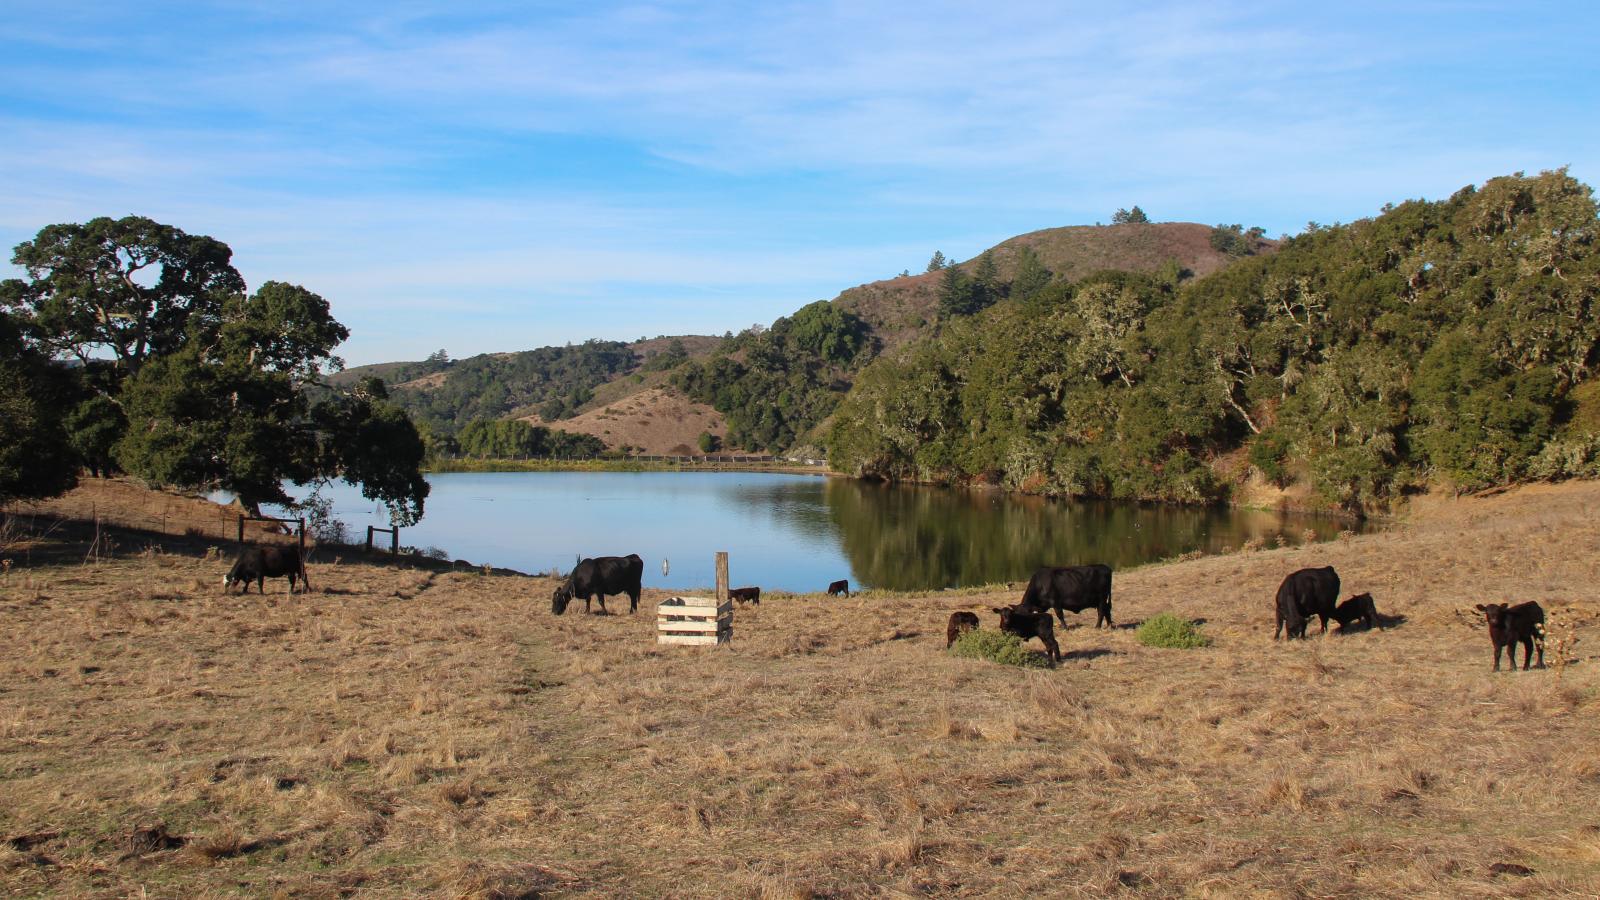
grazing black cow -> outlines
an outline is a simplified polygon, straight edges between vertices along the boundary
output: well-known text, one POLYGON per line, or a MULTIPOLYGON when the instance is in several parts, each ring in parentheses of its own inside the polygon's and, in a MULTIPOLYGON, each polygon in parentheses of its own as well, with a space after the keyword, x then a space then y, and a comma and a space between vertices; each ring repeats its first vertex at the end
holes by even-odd
POLYGON ((257 582, 259 593, 264 593, 264 580, 269 577, 288 577, 290 594, 295 593, 295 582, 298 577, 308 591, 310 587, 303 560, 297 546, 261 545, 251 545, 242 549, 238 558, 224 579, 225 593, 230 592, 232 584, 239 583, 243 584, 243 593, 248 593, 249 582, 257 582))
POLYGON ((951 614, 947 626, 947 649, 949 649, 961 634, 978 628, 980 623, 976 613, 965 611, 959 611, 951 614))
POLYGON ((1050 660, 1054 663, 1060 660, 1059 646, 1053 634, 1054 630, 1048 610, 1040 610, 1021 604, 1007 608, 992 608, 1000 617, 1000 626, 1001 630, 1027 640, 1033 637, 1038 637, 1044 645, 1050 660))
POLYGON ((730 599, 743 603, 748 602, 757 605, 760 603, 760 587, 744 587, 740 588, 729 589, 729 595, 730 599))
POLYGON ((1503 603, 1486 605, 1478 604, 1475 608, 1485 613, 1489 634, 1494 646, 1494 671, 1499 671, 1501 650, 1505 648, 1509 669, 1515 672, 1515 651, 1518 642, 1524 645, 1524 661, 1523 670, 1528 671, 1536 644, 1538 650, 1539 666, 1544 668, 1542 627, 1545 621, 1545 612, 1537 602, 1530 601, 1514 606, 1503 603))
POLYGON ((847 598, 849 597, 849 586, 847 580, 838 580, 829 584, 827 590, 828 596, 835 596, 842 595, 847 598))
POLYGON ((586 612, 591 612, 591 600, 598 595, 602 613, 606 613, 605 596, 626 593, 630 599, 630 614, 636 611, 641 592, 643 561, 636 553, 623 557, 609 557, 587 558, 581 560, 563 584, 553 592, 552 610, 555 615, 562 615, 574 597, 584 598, 586 612))
POLYGON ((1275 641, 1282 631, 1287 639, 1305 638, 1310 617, 1315 614, 1321 618, 1322 632, 1326 633, 1328 620, 1333 617, 1341 580, 1332 566, 1319 568, 1306 568, 1294 572, 1285 578, 1276 595, 1276 611, 1277 625, 1274 636, 1275 641))
POLYGON ((1092 608, 1097 610, 1096 626, 1112 627, 1111 601, 1112 571, 1108 565, 1092 565, 1065 567, 1041 567, 1032 575, 1020 604, 1045 611, 1053 609, 1059 622, 1064 625, 1064 611, 1077 613, 1092 608))
POLYGON ((1332 614, 1333 618, 1339 622, 1341 632, 1347 632, 1382 628, 1382 622, 1369 592, 1347 598, 1335 608, 1332 614))

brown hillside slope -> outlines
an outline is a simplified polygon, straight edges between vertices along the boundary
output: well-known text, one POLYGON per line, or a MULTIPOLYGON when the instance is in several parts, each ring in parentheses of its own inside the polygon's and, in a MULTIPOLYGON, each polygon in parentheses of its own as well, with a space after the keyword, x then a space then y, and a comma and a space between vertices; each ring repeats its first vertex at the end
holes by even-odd
POLYGON ((551 428, 599 437, 609 448, 631 445, 648 454, 682 454, 699 452, 697 441, 700 434, 708 432, 720 438, 727 434, 723 417, 710 407, 687 399, 671 388, 650 387, 574 417, 550 423, 543 423, 536 414, 521 417, 530 424, 546 424, 551 428))
MULTIPOLYGON (((1012 279, 1022 247, 1031 247, 1057 279, 1073 281, 1099 270, 1111 269, 1153 273, 1172 260, 1198 277, 1220 270, 1234 260, 1210 247, 1211 227, 1194 223, 1150 223, 1109 226, 1075 226, 1040 230, 1009 239, 991 248, 1002 281, 1012 279)), ((834 302, 866 320, 889 348, 906 342, 935 317, 940 273, 934 272, 878 281, 843 291, 834 302)), ((1261 241, 1256 252, 1270 252, 1276 248, 1276 241, 1261 241)))
POLYGON ((1572 897, 1600 894, 1600 646, 1598 484, 1579 484, 1424 505, 1393 531, 1323 545, 1216 557, 1117 573, 1115 617, 1126 625, 1165 609, 1204 619, 1214 647, 1180 652, 1140 646, 1131 631, 1069 626, 1059 634, 1068 659, 1058 670, 1030 672, 944 654, 945 617, 1014 600, 1018 593, 775 597, 735 613, 734 643, 708 651, 655 645, 650 590, 638 615, 549 614, 551 580, 315 563, 312 595, 220 596, 214 586, 227 562, 163 554, 10 570, 0 586, 0 893, 54 896, 701 896, 951 896, 1572 897), (1270 596, 1286 571, 1327 562, 1403 624, 1385 632, 1272 642, 1270 596), (1558 621, 1577 622, 1578 662, 1563 672, 1490 673, 1488 641, 1466 607, 1487 598, 1539 599, 1558 621))

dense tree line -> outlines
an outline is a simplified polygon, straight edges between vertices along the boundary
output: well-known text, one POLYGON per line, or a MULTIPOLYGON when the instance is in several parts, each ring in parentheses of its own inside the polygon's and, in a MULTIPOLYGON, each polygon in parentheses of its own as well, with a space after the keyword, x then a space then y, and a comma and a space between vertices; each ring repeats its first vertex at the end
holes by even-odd
POLYGON ((569 417, 591 399, 593 390, 638 365, 637 356, 625 343, 591 340, 575 346, 542 348, 523 352, 481 355, 462 360, 436 359, 400 367, 386 375, 390 386, 443 371, 445 379, 437 386, 394 390, 394 401, 408 411, 427 431, 439 437, 455 435, 470 422, 535 411, 548 422, 569 417))
MULTIPOLYGON (((1279 483, 1306 480, 1328 504, 1355 510, 1382 506, 1404 491, 1440 481, 1468 489, 1528 478, 1593 473, 1597 446, 1582 401, 1600 337, 1594 306, 1600 283, 1596 207, 1591 190, 1562 171, 1497 178, 1438 202, 1410 201, 1350 225, 1309 228, 1270 256, 1251 257, 1207 278, 1181 284, 1175 279, 1105 272, 947 323, 940 334, 866 368, 836 415, 828 443, 834 467, 867 475, 920 480, 987 478, 1018 488, 1065 495, 1198 501, 1220 500, 1230 491, 1213 461, 1243 447, 1256 468, 1279 483)), ((1231 247, 1259 236, 1231 227, 1219 229, 1231 247)))
POLYGON ((479 419, 468 423, 443 449, 448 455, 492 459, 591 459, 600 456, 605 449, 602 440, 591 435, 574 433, 535 426, 520 420, 493 420, 479 419))
POLYGON ((776 321, 769 330, 754 329, 728 339, 708 360, 687 362, 673 374, 673 384, 694 400, 711 405, 724 415, 728 426, 727 446, 755 450, 783 451, 833 411, 848 385, 847 376, 870 356, 874 345, 864 321, 828 302, 816 302, 776 321))
POLYGON ((139 216, 49 226, 16 248, 13 260, 28 276, 0 282, 0 395, 6 396, 0 429, 0 497, 48 496, 63 491, 80 465, 98 473, 121 469, 158 485, 232 490, 247 504, 293 502, 281 486, 339 478, 361 486, 365 496, 388 503, 397 520, 408 524, 421 516, 428 487, 420 474, 423 444, 410 420, 371 384, 346 393, 322 391, 314 402, 305 390, 341 364, 332 351, 349 333, 331 316, 326 300, 301 286, 269 281, 250 294, 224 243, 139 216))

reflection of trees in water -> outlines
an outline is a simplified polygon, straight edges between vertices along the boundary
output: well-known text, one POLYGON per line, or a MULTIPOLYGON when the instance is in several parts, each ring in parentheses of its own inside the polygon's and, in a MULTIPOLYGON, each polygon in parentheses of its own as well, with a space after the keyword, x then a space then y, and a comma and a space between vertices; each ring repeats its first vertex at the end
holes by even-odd
POLYGON ((1294 543, 1308 526, 1326 538, 1344 526, 1327 519, 1259 511, 1096 502, 1070 502, 989 492, 830 479, 825 488, 828 510, 841 535, 842 546, 858 581, 870 587, 910 590, 1026 580, 1038 566, 1104 563, 1119 569, 1199 549, 1212 552, 1256 538, 1270 543, 1280 535, 1294 543))

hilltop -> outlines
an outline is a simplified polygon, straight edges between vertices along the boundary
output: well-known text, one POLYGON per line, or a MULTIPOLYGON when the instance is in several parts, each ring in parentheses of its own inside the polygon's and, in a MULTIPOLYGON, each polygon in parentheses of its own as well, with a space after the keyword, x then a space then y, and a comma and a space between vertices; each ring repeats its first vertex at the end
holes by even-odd
MULTIPOLYGON (((632 447, 650 453, 686 452, 702 433, 752 444, 750 429, 730 428, 730 409, 684 388, 684 368, 723 356, 743 362, 750 356, 741 344, 710 336, 686 335, 624 343, 600 341, 451 360, 440 355, 425 361, 391 362, 354 367, 329 378, 335 386, 348 387, 367 375, 386 381, 394 399, 436 434, 450 434, 473 418, 510 418, 600 438, 608 448, 632 447)), ((987 250, 1001 283, 1014 281, 1024 252, 1031 251, 1056 283, 1073 282, 1095 271, 1114 270, 1149 273, 1170 270, 1195 278, 1221 270, 1239 257, 1213 247, 1213 227, 1192 223, 1145 223, 1108 226, 1075 226, 1046 229, 1010 238, 987 250)), ((942 271, 879 280, 847 289, 827 303, 861 322, 862 362, 932 331, 942 271)), ((837 365, 817 388, 830 398, 819 405, 828 408, 851 386, 854 368, 837 365)), ((779 434, 792 442, 826 416, 826 410, 779 434)), ((1256 239, 1248 247, 1255 254, 1272 253, 1277 243, 1256 239)), ((768 441, 745 449, 787 449, 773 445, 768 441)), ((951 267, 970 272, 974 259, 951 267)))
MULTIPOLYGON (((1059 227, 1018 235, 990 248, 1001 281, 1010 282, 1016 277, 1021 251, 1032 250, 1056 282, 1074 282, 1098 270, 1155 273, 1172 263, 1193 277, 1202 277, 1221 270, 1239 259, 1212 246, 1211 237, 1216 228, 1196 223, 1173 222, 1059 227)), ((941 272, 936 271, 877 281, 845 290, 832 302, 862 318, 888 349, 904 344, 926 332, 935 317, 941 272)), ((1277 241, 1258 240, 1252 249, 1257 255, 1276 251, 1277 241)))

